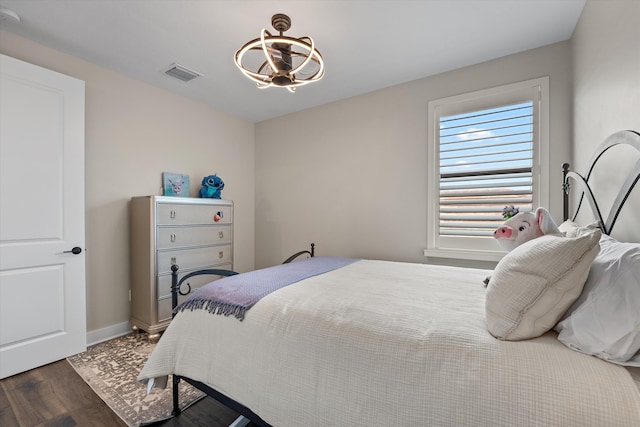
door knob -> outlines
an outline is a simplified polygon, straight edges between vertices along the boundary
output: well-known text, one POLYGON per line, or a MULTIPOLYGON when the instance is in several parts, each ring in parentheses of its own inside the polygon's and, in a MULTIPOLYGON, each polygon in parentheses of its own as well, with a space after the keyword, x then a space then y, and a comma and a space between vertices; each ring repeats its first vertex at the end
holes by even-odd
POLYGON ((81 253, 82 251, 82 249, 81 248, 76 246, 77 247, 73 247, 72 250, 68 251, 64 251, 63 253, 72 253, 76 255, 81 253))

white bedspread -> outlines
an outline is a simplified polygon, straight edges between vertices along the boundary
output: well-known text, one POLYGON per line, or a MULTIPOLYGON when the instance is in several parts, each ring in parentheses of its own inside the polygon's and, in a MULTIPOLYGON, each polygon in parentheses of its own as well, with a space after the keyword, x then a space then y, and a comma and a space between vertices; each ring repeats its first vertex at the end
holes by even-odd
POLYGON ((490 271, 418 264, 365 260, 291 285, 265 297, 246 313, 245 321, 201 311, 182 311, 171 323, 141 373, 140 380, 176 373, 205 383, 246 406, 274 426, 493 426, 640 426, 640 393, 627 369, 571 350, 558 342, 553 332, 529 341, 507 342, 494 339, 486 330, 482 281, 490 271))

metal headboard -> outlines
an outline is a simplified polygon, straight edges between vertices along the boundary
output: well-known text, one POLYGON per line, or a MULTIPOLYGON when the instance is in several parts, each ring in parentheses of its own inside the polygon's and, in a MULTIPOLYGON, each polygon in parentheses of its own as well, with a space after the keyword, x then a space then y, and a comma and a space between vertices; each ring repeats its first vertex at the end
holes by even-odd
POLYGON ((610 234, 615 224, 619 214, 634 187, 640 178, 640 159, 638 160, 620 189, 616 198, 609 212, 606 222, 605 222, 600 208, 594 196, 588 181, 594 169, 596 164, 604 153, 611 148, 618 145, 627 145, 633 147, 640 153, 640 133, 630 130, 625 130, 614 133, 610 136, 598 147, 591 160, 589 169, 585 177, 573 171, 569 171, 569 164, 565 162, 562 166, 563 170, 563 188, 564 192, 563 205, 563 219, 569 219, 569 203, 570 179, 574 179, 581 187, 582 193, 574 215, 571 219, 575 221, 585 196, 604 233, 610 234))

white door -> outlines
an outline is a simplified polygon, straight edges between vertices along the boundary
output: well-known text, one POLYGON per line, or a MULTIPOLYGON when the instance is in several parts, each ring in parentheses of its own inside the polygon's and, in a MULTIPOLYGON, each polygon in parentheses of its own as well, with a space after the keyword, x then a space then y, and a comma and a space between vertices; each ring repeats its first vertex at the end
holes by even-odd
POLYGON ((0 379, 82 352, 86 349, 86 335, 84 195, 84 82, 4 55, 0 55, 0 379))

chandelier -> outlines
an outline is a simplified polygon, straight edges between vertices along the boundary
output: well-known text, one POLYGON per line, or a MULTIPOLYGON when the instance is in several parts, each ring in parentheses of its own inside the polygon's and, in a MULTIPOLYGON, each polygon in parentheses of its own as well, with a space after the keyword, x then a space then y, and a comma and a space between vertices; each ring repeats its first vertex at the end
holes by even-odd
POLYGON ((282 34, 291 27, 291 20, 286 14, 275 14, 270 22, 279 35, 272 35, 267 29, 262 29, 260 37, 247 43, 235 53, 235 63, 243 74, 255 82, 258 88, 265 88, 273 86, 285 87, 291 92, 295 92, 297 87, 319 80, 324 76, 324 62, 320 53, 315 47, 313 39, 307 36, 297 38, 287 37, 282 34))

